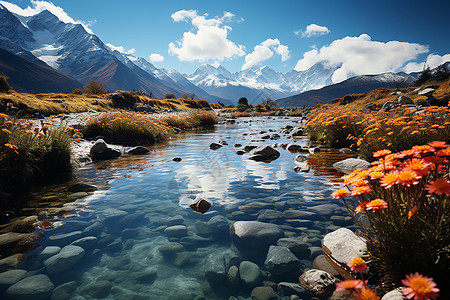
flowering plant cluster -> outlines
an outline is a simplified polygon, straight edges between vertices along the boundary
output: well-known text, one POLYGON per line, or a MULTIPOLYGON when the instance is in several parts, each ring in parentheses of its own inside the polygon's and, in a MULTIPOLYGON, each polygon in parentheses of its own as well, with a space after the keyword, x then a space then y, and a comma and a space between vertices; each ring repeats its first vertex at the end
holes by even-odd
POLYGON ((18 120, 11 118, 5 114, 0 114, 0 198, 7 198, 6 194, 12 192, 15 188, 19 188, 26 174, 37 174, 45 176, 55 172, 65 172, 69 170, 71 166, 71 153, 70 142, 72 134, 77 135, 76 130, 63 124, 55 125, 56 116, 49 121, 41 120, 39 125, 32 121, 18 120))
POLYGON ((331 196, 343 199, 350 213, 355 220, 363 229, 368 248, 368 253, 371 263, 371 272, 383 283, 398 286, 405 275, 419 272, 435 278, 438 284, 444 288, 446 282, 450 282, 449 274, 450 262, 450 187, 449 170, 450 146, 442 141, 433 141, 426 145, 414 146, 410 149, 395 153, 388 150, 375 151, 372 156, 379 160, 372 162, 373 166, 367 170, 358 170, 349 175, 344 181, 345 188, 335 191, 331 196))

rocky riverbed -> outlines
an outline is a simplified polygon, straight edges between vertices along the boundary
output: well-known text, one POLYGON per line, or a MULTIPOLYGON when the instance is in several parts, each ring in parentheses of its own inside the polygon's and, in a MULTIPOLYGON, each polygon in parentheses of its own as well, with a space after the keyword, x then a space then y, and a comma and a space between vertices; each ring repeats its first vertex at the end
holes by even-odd
MULTIPOLYGON (((316 161, 326 151, 308 147, 297 118, 256 118, 229 121, 213 130, 187 133, 175 140, 151 147, 148 155, 126 155, 114 160, 90 164, 78 169, 75 175, 82 184, 67 186, 59 193, 45 192, 35 197, 47 197, 47 206, 35 207, 34 216, 20 219, 15 226, 0 236, 0 246, 3 255, 0 261, 0 292, 4 297, 26 299, 149 299, 309 299, 313 297, 331 297, 336 281, 343 278, 330 263, 345 264, 348 258, 339 251, 342 242, 351 247, 343 252, 358 255, 365 244, 348 229, 356 229, 344 206, 330 196, 341 173, 334 173, 316 161), (203 214, 192 209, 190 205, 198 195, 213 205, 203 214), (57 218, 50 222, 42 221, 47 214, 57 218), (28 252, 14 253, 20 244, 28 252), (209 148, 213 142, 221 146, 209 148), (41 226, 35 231, 32 224, 41 226)), ((337 161, 349 154, 337 154, 337 161)))

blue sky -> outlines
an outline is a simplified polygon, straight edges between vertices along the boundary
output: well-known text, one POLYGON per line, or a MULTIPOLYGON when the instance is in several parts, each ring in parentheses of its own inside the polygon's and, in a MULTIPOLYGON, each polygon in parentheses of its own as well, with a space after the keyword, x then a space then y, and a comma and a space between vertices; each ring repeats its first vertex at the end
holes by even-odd
MULTIPOLYGON (((290 1, 284 0, 272 1, 258 0, 197 1, 93 0, 53 0, 52 4, 61 8, 73 19, 88 24, 90 29, 105 42, 128 51, 134 49, 133 55, 149 59, 150 54, 156 67, 162 67, 190 74, 202 63, 219 63, 234 72, 256 65, 266 65, 282 73, 295 69, 304 69, 317 62, 343 65, 341 72, 336 75, 336 79, 359 73, 377 73, 381 71, 418 70, 427 59, 430 66, 450 59, 450 27, 448 21, 450 1, 344 1, 290 1), (311 30, 305 32, 308 25, 311 30)), ((38 6, 38 2, 26 0, 11 1, 22 8, 38 6)))

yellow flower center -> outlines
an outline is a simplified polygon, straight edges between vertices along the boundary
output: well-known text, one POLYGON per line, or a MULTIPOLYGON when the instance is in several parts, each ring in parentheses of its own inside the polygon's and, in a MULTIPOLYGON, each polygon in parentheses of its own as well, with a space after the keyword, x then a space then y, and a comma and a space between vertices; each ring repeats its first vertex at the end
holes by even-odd
POLYGON ((412 279, 409 286, 411 287, 416 294, 424 295, 430 292, 431 292, 431 288, 427 280, 423 278, 417 277, 412 279))

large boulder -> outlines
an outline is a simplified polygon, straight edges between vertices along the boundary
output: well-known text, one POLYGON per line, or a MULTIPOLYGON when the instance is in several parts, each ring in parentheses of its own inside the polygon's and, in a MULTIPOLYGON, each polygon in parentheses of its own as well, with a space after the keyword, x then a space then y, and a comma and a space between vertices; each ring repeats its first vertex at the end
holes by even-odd
POLYGON ((372 166, 369 162, 362 159, 356 158, 350 158, 337 162, 333 164, 333 167, 339 171, 343 172, 341 173, 349 174, 358 169, 360 169, 364 170, 368 169, 372 166))
POLYGON ((276 275, 280 275, 284 273, 287 273, 295 269, 301 268, 302 264, 292 252, 286 247, 280 246, 276 246, 272 245, 269 249, 264 265, 272 274, 276 275))
POLYGON ((411 105, 415 106, 415 104, 413 100, 407 96, 403 95, 400 95, 398 99, 398 102, 402 105, 411 105))
POLYGON ((227 220, 224 216, 219 215, 211 218, 207 223, 212 235, 215 237, 229 237, 229 232, 230 228, 229 224, 227 220))
POLYGON ((299 279, 301 285, 311 293, 315 295, 322 296, 327 296, 332 294, 335 288, 335 284, 336 280, 333 275, 321 270, 314 269, 310 269, 302 274, 299 279))
POLYGON ((32 300, 49 299, 51 295, 54 285, 50 280, 47 275, 41 274, 28 277, 19 281, 7 289, 6 294, 9 298, 13 299, 28 300, 32 300))
POLYGON ((230 231, 231 236, 236 243, 248 247, 262 247, 271 245, 275 244, 278 239, 284 237, 284 233, 279 226, 275 224, 259 222, 255 221, 237 221, 231 226, 230 231))
POLYGON ((27 272, 28 271, 17 269, 13 269, 15 270, 11 270, 1 273, 0 274, 0 291, 3 291, 9 287, 22 279, 26 276, 27 272))
POLYGON ((204 264, 205 268, 205 276, 208 280, 213 281, 223 281, 226 277, 227 272, 224 259, 223 257, 216 254, 211 254, 206 257, 204 264))
POLYGON ((289 249, 292 253, 298 257, 300 257, 306 255, 304 254, 309 252, 308 245, 306 242, 304 242, 302 238, 297 237, 294 237, 290 238, 282 238, 277 241, 277 245, 285 247, 289 249))
POLYGON ((127 151, 127 154, 134 155, 140 155, 145 154, 151 151, 147 148, 142 146, 137 146, 127 151))
POLYGON ((117 150, 111 148, 107 145, 103 139, 98 139, 91 148, 90 151, 90 155, 93 160, 105 160, 115 158, 121 156, 121 152, 117 150))
POLYGON ((68 245, 63 248, 59 253, 51 257, 44 261, 44 264, 49 274, 54 274, 59 273, 70 268, 82 259, 85 253, 84 249, 78 246, 72 245, 68 245))
POLYGON ((435 91, 435 89, 431 88, 426 88, 418 92, 418 95, 429 97, 432 96, 432 95, 435 91))
POLYGON ((280 156, 280 152, 272 148, 272 147, 268 145, 263 145, 265 146, 260 146, 250 151, 250 159, 257 161, 271 161, 276 159, 280 156))

